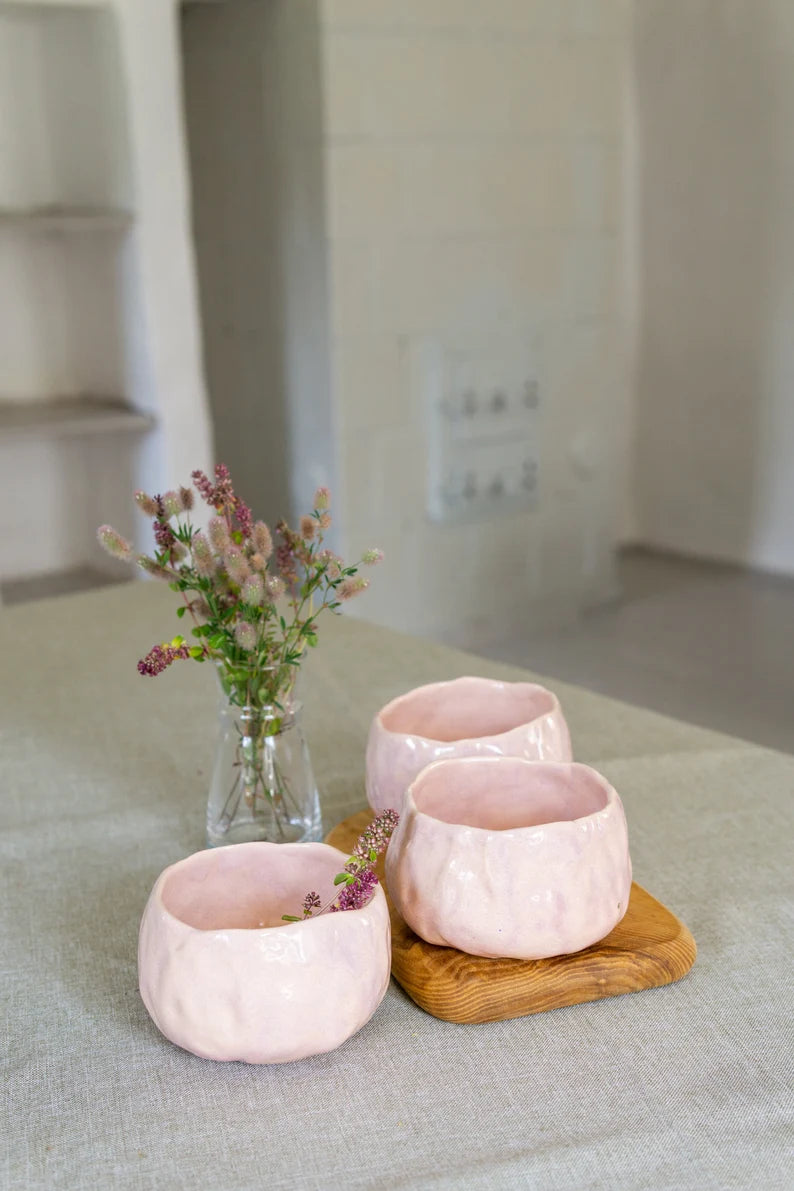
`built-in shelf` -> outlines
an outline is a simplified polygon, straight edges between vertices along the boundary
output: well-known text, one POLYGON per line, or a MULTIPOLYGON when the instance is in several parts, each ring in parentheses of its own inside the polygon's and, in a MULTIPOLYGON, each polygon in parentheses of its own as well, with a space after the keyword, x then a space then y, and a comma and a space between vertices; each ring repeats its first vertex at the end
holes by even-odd
POLYGON ((0 400, 0 442, 11 438, 86 436, 113 433, 142 433, 154 428, 155 418, 118 399, 90 397, 65 397, 55 399, 27 401, 0 400))
POLYGON ((122 232, 128 229, 133 221, 132 213, 121 208, 51 206, 26 208, 0 208, 0 229, 9 227, 34 232, 122 232))

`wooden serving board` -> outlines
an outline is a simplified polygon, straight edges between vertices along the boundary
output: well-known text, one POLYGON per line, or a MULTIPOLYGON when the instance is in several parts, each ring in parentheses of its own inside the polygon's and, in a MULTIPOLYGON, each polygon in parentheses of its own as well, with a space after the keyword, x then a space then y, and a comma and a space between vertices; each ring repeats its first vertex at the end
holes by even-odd
MULTIPOLYGON (((392 933, 392 975, 420 1008, 441 1019, 461 1023, 478 1023, 508 1019, 668 984, 683 978, 695 961, 696 945, 688 930, 666 907, 633 882, 628 909, 623 919, 604 940, 576 954, 533 961, 483 958, 427 943, 410 929, 391 904, 384 880, 382 857, 377 870, 389 902, 392 933)), ((374 815, 367 809, 339 823, 326 837, 327 842, 348 854, 374 815)))

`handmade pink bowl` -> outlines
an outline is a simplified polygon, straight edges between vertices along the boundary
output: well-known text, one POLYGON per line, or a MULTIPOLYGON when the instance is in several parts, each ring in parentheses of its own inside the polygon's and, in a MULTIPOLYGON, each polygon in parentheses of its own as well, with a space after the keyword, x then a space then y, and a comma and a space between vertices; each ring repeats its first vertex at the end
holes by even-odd
POLYGON ((320 843, 278 844, 254 842, 199 852, 166 869, 156 881, 142 918, 138 955, 140 992, 147 1009, 160 1031, 174 1043, 204 1058, 260 1063, 282 1063, 329 1051, 343 1043, 369 1020, 385 994, 390 975, 390 927, 386 898, 378 885, 367 907, 287 924, 280 917, 285 913, 298 914, 306 893, 317 890, 324 904, 334 896, 333 877, 343 869, 347 855, 320 843))
POLYGON ((390 897, 407 924, 426 941, 481 956, 537 959, 576 952, 604 938, 626 913, 632 881, 625 816, 618 794, 601 774, 582 764, 528 762, 519 758, 471 757, 433 763, 420 774, 407 793, 401 819, 386 852, 386 876, 390 897))
POLYGON ((387 704, 375 717, 370 728, 366 757, 366 785, 369 804, 378 812, 390 807, 400 811, 405 792, 418 773, 433 761, 465 756, 517 756, 530 760, 567 761, 572 757, 568 728, 555 694, 536 684, 503 682, 477 677, 465 677, 418 687, 387 704))

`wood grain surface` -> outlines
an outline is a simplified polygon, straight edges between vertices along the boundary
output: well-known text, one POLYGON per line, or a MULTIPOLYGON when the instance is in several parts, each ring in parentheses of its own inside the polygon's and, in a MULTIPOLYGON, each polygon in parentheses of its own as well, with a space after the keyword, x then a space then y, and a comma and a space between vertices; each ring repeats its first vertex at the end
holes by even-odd
MULTIPOLYGON (((508 1019, 667 984, 679 980, 689 971, 696 957, 696 945, 690 932, 669 910, 637 884, 633 882, 627 914, 604 940, 576 954, 534 961, 482 958, 425 942, 411 930, 389 902, 392 932, 392 975, 418 1005, 437 1018, 460 1023, 476 1023, 508 1019)), ((359 835, 373 818, 373 811, 363 810, 340 823, 326 836, 326 841, 346 853, 351 851, 359 835)), ((388 897, 381 858, 377 871, 388 897)))

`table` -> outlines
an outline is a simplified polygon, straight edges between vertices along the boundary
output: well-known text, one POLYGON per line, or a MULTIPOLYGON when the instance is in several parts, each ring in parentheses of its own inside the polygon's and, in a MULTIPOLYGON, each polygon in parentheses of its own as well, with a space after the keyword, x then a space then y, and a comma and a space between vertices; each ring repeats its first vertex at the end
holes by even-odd
MULTIPOLYGON (((690 976, 673 986, 502 1023, 467 1027, 438 1021, 419 1010, 394 983, 373 1020, 340 1051, 272 1069, 205 1062, 166 1043, 149 1020, 136 989, 136 938, 139 918, 152 883, 164 866, 202 846, 206 787, 213 744, 214 690, 209 669, 185 662, 154 680, 138 676, 134 665, 153 643, 178 630, 171 593, 153 584, 131 584, 0 612, 2 671, 2 924, 3 1084, 8 1120, 0 1123, 2 1188, 246 1189, 413 1188, 680 1188, 791 1188, 791 1049, 789 871, 794 759, 554 682, 569 720, 576 757, 600 768, 624 797, 636 879, 686 921, 700 946, 690 976)), ((325 625, 307 677, 307 729, 329 826, 364 804, 364 746, 370 717, 386 700, 416 684, 467 673, 518 678, 519 671, 346 618, 325 625)))

